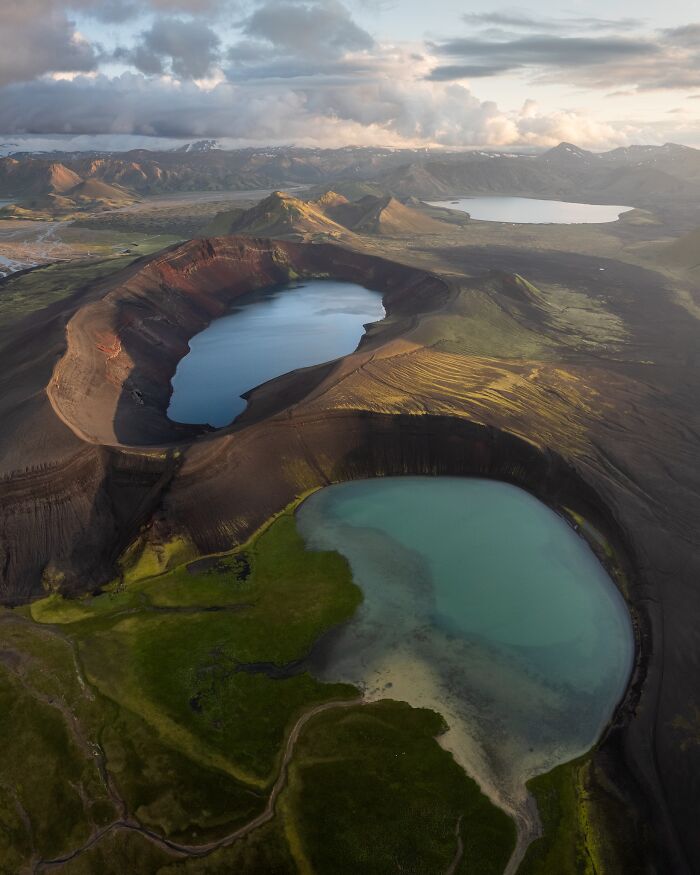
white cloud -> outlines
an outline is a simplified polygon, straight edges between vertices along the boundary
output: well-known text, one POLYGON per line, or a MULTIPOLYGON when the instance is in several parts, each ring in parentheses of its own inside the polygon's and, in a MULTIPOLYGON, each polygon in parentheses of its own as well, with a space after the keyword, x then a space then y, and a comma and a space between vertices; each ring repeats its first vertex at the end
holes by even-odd
POLYGON ((400 80, 387 75, 352 84, 330 84, 321 89, 284 83, 270 85, 221 83, 205 91, 193 83, 128 73, 113 79, 101 76, 58 81, 46 80, 9 87, 0 92, 0 130, 13 135, 44 134, 55 131, 85 136, 93 134, 178 138, 229 138, 238 142, 306 143, 316 145, 433 145, 453 148, 483 146, 550 145, 565 139, 590 147, 617 145, 632 140, 637 129, 606 124, 574 112, 543 113, 531 101, 515 113, 501 110, 493 101, 482 101, 462 85, 400 80))
MULTIPOLYGON (((542 23, 519 19, 520 37, 500 39, 498 51, 488 60, 493 37, 449 41, 435 46, 382 43, 355 23, 347 5, 335 0, 249 0, 248 13, 235 19, 238 30, 215 28, 212 18, 193 17, 196 12, 239 8, 236 0, 150 0, 139 7, 152 16, 117 56, 128 69, 121 75, 106 75, 114 55, 107 57, 77 32, 64 10, 77 7, 98 14, 98 0, 0 0, 0 73, 0 131, 7 135, 41 135, 58 134, 183 138, 212 137, 252 143, 431 145, 450 147, 548 145, 567 139, 595 149, 626 143, 641 136, 671 138, 681 122, 687 137, 692 115, 670 119, 665 106, 659 113, 666 121, 656 126, 603 120, 598 106, 592 113, 562 108, 544 110, 530 99, 518 109, 480 98, 464 78, 454 82, 448 67, 462 53, 470 64, 495 69, 523 63, 544 47, 552 70, 568 60, 589 77, 591 68, 582 62, 592 51, 597 58, 596 73, 606 79, 623 64, 628 82, 632 69, 653 69, 670 85, 672 78, 697 79, 697 68, 674 69, 667 50, 650 48, 650 38, 606 34, 615 22, 586 20, 593 35, 573 42, 559 35, 561 20, 545 38, 529 32, 542 23), (52 50, 38 51, 47 39, 52 50), (429 77, 440 66, 443 73, 429 77)), ((694 50, 697 25, 663 33, 685 57, 694 50)), ((134 0, 111 0, 101 11, 118 16, 134 0)))

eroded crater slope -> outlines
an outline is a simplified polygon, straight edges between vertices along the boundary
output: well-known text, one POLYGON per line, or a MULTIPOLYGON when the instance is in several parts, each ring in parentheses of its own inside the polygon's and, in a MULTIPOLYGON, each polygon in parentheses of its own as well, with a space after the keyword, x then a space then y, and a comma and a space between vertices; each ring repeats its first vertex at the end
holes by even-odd
POLYGON ((405 473, 492 475, 523 485, 556 507, 568 507, 597 524, 627 563, 619 582, 635 614, 643 657, 624 711, 596 761, 617 795, 634 801, 631 832, 652 817, 663 871, 688 872, 700 859, 695 832, 696 779, 700 767, 694 666, 700 653, 697 522, 700 517, 700 483, 697 464, 700 325, 675 300, 662 275, 611 260, 543 251, 526 253, 502 247, 402 248, 397 263, 339 246, 233 238, 185 243, 26 319, 2 348, 0 449, 3 601, 19 601, 53 587, 70 593, 95 588, 116 574, 118 556, 139 534, 156 548, 178 537, 197 552, 222 551, 242 541, 264 521, 306 490, 343 479, 405 473), (170 378, 191 337, 243 292, 300 277, 328 275, 383 291, 389 318, 372 330, 355 353, 335 363, 280 377, 251 393, 249 408, 234 427, 211 433, 176 426, 166 418, 170 378))

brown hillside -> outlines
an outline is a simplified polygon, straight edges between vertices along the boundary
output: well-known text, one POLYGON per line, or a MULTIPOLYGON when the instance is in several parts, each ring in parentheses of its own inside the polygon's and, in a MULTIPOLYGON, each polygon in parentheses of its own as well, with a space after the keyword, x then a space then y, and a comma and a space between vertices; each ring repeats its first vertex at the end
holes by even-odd
POLYGON ((67 192, 67 196, 78 203, 98 203, 108 206, 118 206, 133 203, 135 199, 134 195, 120 186, 107 184, 96 179, 89 179, 82 182, 74 188, 67 192))
POLYGON ((406 206, 393 197, 374 198, 370 196, 361 200, 358 205, 362 205, 366 208, 364 214, 353 228, 358 231, 381 234, 391 236, 404 236, 414 234, 439 234, 444 233, 445 227, 441 221, 424 214, 413 208, 406 206))
POLYGON ((44 171, 38 174, 32 188, 35 193, 42 193, 65 194, 79 185, 82 181, 81 177, 76 173, 61 163, 54 163, 47 166, 44 171))
POLYGON ((350 232, 398 236, 414 234, 438 234, 444 232, 444 223, 401 203, 389 195, 378 197, 369 195, 354 203, 333 191, 326 191, 318 200, 306 202, 282 192, 276 192, 247 211, 234 210, 222 212, 204 231, 208 234, 247 234, 275 236, 327 234, 334 237, 345 236, 350 232))
MULTIPOLYGON (((307 203, 283 192, 277 191, 241 215, 236 211, 232 211, 232 219, 226 230, 228 234, 237 234, 275 236, 305 236, 319 234, 334 236, 347 236, 348 230, 325 214, 322 207, 315 203, 307 203)), ((226 225, 225 214, 221 214, 217 219, 219 228, 226 225)))

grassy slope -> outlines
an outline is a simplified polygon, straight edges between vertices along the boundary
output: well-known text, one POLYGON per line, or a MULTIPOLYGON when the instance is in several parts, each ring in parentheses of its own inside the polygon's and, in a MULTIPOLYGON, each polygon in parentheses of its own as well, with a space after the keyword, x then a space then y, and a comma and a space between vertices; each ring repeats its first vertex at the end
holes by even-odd
POLYGON ((544 835, 530 846, 518 871, 518 875, 617 875, 624 872, 646 872, 644 853, 648 836, 638 833, 638 827, 630 822, 629 811, 623 800, 607 793, 595 774, 594 761, 592 755, 586 755, 531 780, 527 785, 536 799, 542 822, 544 835))
POLYGON ((71 846, 82 843, 92 830, 115 819, 116 811, 101 780, 88 738, 94 729, 94 713, 77 680, 72 652, 68 643, 28 623, 15 622, 8 612, 2 612, 2 631, 0 637, 0 745, 3 755, 0 771, 0 873, 16 873, 31 854, 49 858, 71 846), (65 719, 71 713, 77 719, 65 719))
POLYGON ((280 681, 238 670, 241 663, 272 662, 281 665, 302 657, 322 630, 348 617, 360 601, 360 593, 351 581, 347 564, 338 554, 306 552, 289 513, 262 534, 249 551, 251 574, 242 581, 235 558, 222 559, 211 572, 191 576, 184 566, 168 574, 92 598, 67 602, 53 595, 31 607, 33 617, 45 623, 57 623, 76 640, 89 682, 116 708, 100 738, 131 810, 137 810, 145 822, 172 835, 191 838, 207 828, 217 834, 262 810, 265 792, 273 776, 288 727, 310 704, 355 694, 351 687, 321 684, 305 674, 280 681))
POLYGON ((463 844, 463 856, 456 872, 484 875, 500 875, 514 846, 515 828, 508 816, 493 806, 444 749, 434 741, 447 727, 440 716, 431 711, 414 709, 402 702, 383 701, 340 712, 328 712, 315 718, 304 733, 290 770, 290 782, 282 803, 287 833, 300 871, 341 875, 355 873, 419 872, 423 875, 446 872, 457 853, 457 829, 463 844))
POLYGON ((147 238, 142 236, 124 235, 124 245, 128 246, 132 241, 138 244, 129 255, 112 255, 114 237, 110 238, 110 245, 100 241, 93 241, 91 252, 104 257, 53 264, 31 270, 16 276, 10 276, 0 283, 0 325, 4 330, 20 319, 69 296, 84 287, 130 265, 136 258, 147 255, 175 242, 177 238, 160 236, 147 238))
POLYGON ((33 270, 15 277, 10 277, 2 283, 0 294, 0 323, 5 327, 21 318, 45 307, 72 294, 80 288, 130 264, 136 257, 135 256, 103 259, 93 261, 51 265, 33 270))
POLYGON ((275 823, 266 825, 230 847, 218 850, 201 859, 176 860, 136 833, 118 832, 111 835, 74 861, 61 868, 62 875, 125 875, 142 875, 222 875, 295 875, 296 869, 283 835, 275 823))
MULTIPOLYGON (((103 750, 109 773, 131 816, 160 833, 195 844, 222 836, 262 811, 290 727, 312 704, 355 696, 352 686, 320 684, 305 673, 282 680, 237 670, 240 663, 268 661, 281 666, 304 655, 323 630, 351 615, 361 600, 345 560, 336 553, 306 552, 291 513, 284 513, 239 553, 217 558, 209 568, 192 575, 185 567, 148 579, 128 577, 103 594, 68 602, 55 595, 13 613, 0 640, 12 654, 0 659, 0 697, 12 719, 0 720, 0 744, 17 754, 0 763, 0 843, 13 872, 32 853, 45 859, 75 849, 97 828, 117 818, 116 808, 99 779, 93 751, 103 750), (21 752, 32 739, 31 769, 24 768, 21 752), (4 788, 16 787, 21 777, 22 808, 4 788), (31 687, 17 660, 34 664, 31 687), (48 706, 40 697, 49 695, 57 706, 48 706)), ((115 832, 65 867, 66 872, 184 872, 290 873, 299 871, 298 842, 314 856, 315 872, 336 872, 342 859, 360 859, 367 829, 383 822, 384 862, 390 853, 410 854, 424 872, 445 871, 455 854, 458 817, 468 859, 481 861, 475 871, 488 873, 508 856, 513 840, 513 824, 487 800, 434 739, 444 728, 440 717, 393 701, 328 713, 311 721, 298 739, 299 763, 293 757, 292 786, 279 803, 285 814, 246 838, 203 859, 177 860, 134 833, 115 832), (319 750, 333 753, 314 781, 305 779, 319 750), (324 849, 329 823, 338 836, 324 849)))

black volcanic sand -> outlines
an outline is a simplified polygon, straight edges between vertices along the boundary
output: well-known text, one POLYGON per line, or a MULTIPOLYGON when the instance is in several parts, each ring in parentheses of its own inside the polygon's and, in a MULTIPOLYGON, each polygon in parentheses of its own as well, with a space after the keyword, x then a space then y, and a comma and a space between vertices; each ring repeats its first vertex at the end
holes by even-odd
MULTIPOLYGON (((698 679, 700 656, 700 418, 698 414, 700 325, 673 297, 668 276, 625 263, 556 251, 521 251, 508 246, 480 247, 393 243, 403 267, 335 247, 228 240, 185 245, 128 272, 24 320, 0 347, 0 526, 3 533, 0 592, 6 604, 37 596, 45 585, 75 591, 93 589, 113 576, 118 555, 140 532, 156 545, 182 532, 204 553, 227 550, 304 491, 336 481, 388 474, 479 474, 522 485, 555 508, 566 507, 588 519, 605 536, 617 555, 616 575, 636 622, 639 661, 626 699, 594 760, 601 788, 624 800, 629 812, 626 841, 651 841, 645 852, 652 872, 699 872, 700 737, 698 679), (355 352, 338 363, 281 377, 253 392, 248 412, 235 428, 214 433, 178 432, 167 421, 168 380, 190 337, 227 305, 233 278, 245 276, 236 293, 289 277, 290 269, 301 275, 329 274, 383 291, 388 317, 355 352), (77 313, 77 344, 54 374, 51 405, 44 390, 66 346, 65 325, 77 313), (426 269, 431 262, 445 274, 413 283, 406 264, 426 269), (585 320, 603 318, 613 341, 593 337, 585 320), (558 284, 582 296, 558 306, 558 284), (104 421, 129 439, 99 434, 104 421), (87 309, 108 296, 109 308, 87 309)), ((373 252, 375 242, 357 243, 373 252)))

